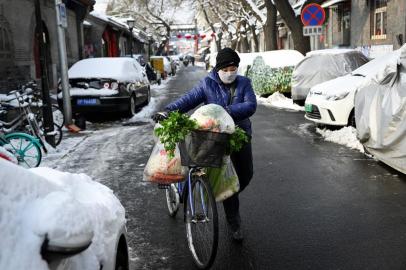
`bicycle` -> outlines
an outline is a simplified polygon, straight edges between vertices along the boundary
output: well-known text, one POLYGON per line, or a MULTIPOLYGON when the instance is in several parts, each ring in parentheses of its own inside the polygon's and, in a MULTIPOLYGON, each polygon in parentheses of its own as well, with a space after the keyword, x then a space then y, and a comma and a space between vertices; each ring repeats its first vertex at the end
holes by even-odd
MULTIPOLYGON (((7 135, 0 133, 0 146, 4 147, 6 150, 16 157, 18 164, 28 168, 37 167, 40 165, 42 159, 42 155, 40 147, 40 143, 38 139, 28 134, 16 132, 7 134, 7 135)), ((0 110, 0 115, 4 113, 4 111, 0 110)), ((0 128, 2 128, 2 124, 0 120, 0 128)))
MULTIPOLYGON (((4 121, 0 120, 1 125, 2 123, 3 131, 6 133, 12 132, 19 129, 25 129, 29 133, 38 138, 45 153, 47 153, 47 149, 45 145, 44 128, 43 130, 42 120, 38 120, 36 116, 31 109, 31 98, 29 95, 34 91, 30 88, 23 88, 22 89, 9 92, 9 95, 14 95, 15 97, 10 99, 6 102, 1 102, 0 105, 7 109, 13 109, 18 108, 21 112, 14 119, 9 122, 4 121), (17 101, 17 105, 10 104, 15 100, 17 101)), ((61 142, 62 138, 62 131, 61 127, 54 123, 54 127, 55 143, 57 145, 61 142)))
POLYGON ((169 184, 159 184, 159 187, 166 190, 166 201, 170 217, 175 217, 178 211, 181 201, 184 206, 184 221, 186 225, 186 236, 189 250, 197 267, 201 269, 208 269, 213 263, 217 253, 219 232, 218 215, 215 198, 204 169, 208 167, 221 167, 226 149, 226 142, 229 138, 228 134, 208 132, 195 130, 182 141, 178 145, 180 152, 182 166, 188 166, 188 172, 187 177, 184 182, 169 184), (202 154, 202 145, 204 145, 206 151, 202 156, 196 153, 202 154))

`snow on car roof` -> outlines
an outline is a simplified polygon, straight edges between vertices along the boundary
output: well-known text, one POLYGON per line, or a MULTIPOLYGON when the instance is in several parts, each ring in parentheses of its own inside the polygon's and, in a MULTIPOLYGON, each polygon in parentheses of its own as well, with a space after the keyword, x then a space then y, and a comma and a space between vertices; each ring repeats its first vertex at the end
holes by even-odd
POLYGON ((116 245, 113 233, 120 232, 125 223, 125 209, 109 188, 93 180, 88 175, 66 173, 43 167, 27 170, 8 161, 0 160, 0 184, 1 188, 0 205, 0 213, 2 213, 2 221, 8 222, 0 222, 0 230, 2 234, 0 245, 1 254, 0 259, 0 269, 25 269, 48 270, 48 266, 41 257, 41 247, 46 235, 52 241, 69 245, 73 239, 81 239, 81 236, 94 236, 91 245, 86 252, 72 258, 74 264, 79 265, 81 269, 100 269, 100 261, 106 261, 111 255, 111 247, 116 245))
POLYGON ((319 50, 311 51, 306 53, 306 58, 307 56, 318 55, 324 55, 326 54, 331 55, 342 54, 352 52, 358 52, 357 50, 353 49, 322 49, 324 50, 319 50))
POLYGON ((101 58, 90 58, 81 60, 77 62, 69 69, 68 73, 69 79, 88 78, 98 78, 113 79, 118 81, 133 82, 141 80, 143 76, 140 70, 137 69, 137 64, 136 60, 128 57, 103 57, 101 58))

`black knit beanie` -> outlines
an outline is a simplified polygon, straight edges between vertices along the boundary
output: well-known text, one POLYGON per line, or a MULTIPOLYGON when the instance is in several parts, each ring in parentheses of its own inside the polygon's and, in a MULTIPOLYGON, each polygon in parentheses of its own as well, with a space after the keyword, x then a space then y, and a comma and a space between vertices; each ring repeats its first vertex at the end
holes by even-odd
POLYGON ((231 66, 236 66, 238 67, 240 60, 239 56, 238 55, 233 49, 229 48, 224 48, 218 52, 216 59, 216 64, 215 68, 217 72, 223 68, 225 68, 231 66))

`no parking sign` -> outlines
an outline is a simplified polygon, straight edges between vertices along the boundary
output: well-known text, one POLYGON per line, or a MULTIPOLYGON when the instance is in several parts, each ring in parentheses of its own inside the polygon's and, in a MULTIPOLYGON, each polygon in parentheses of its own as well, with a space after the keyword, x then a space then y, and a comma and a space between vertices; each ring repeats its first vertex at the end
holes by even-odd
POLYGON ((301 16, 301 20, 304 26, 318 26, 323 25, 324 22, 326 17, 324 9, 319 5, 314 3, 312 3, 307 5, 302 9, 301 16))

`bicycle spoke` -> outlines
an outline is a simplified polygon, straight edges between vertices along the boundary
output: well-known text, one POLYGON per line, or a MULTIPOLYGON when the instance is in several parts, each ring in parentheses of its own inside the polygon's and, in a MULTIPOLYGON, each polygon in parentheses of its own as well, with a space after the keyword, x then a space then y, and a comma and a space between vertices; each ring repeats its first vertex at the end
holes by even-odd
POLYGON ((33 144, 35 143, 30 142, 24 149, 23 151, 24 153, 29 150, 36 145, 33 144))

